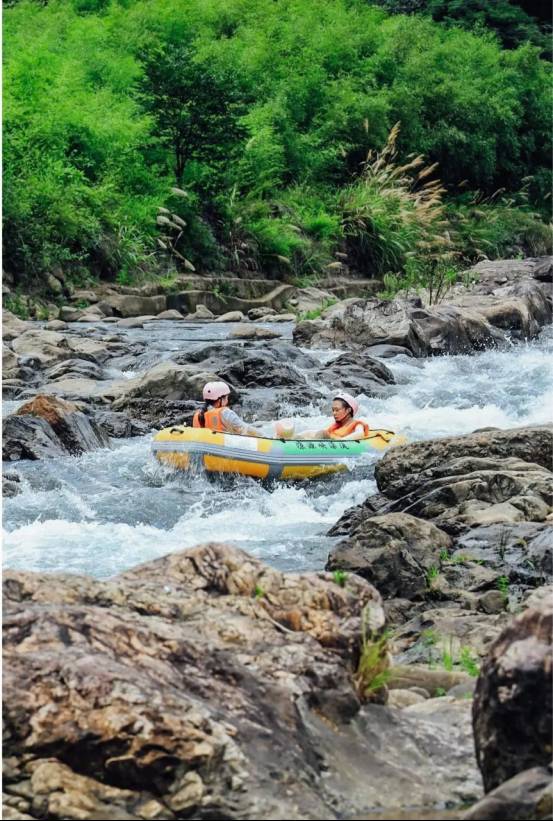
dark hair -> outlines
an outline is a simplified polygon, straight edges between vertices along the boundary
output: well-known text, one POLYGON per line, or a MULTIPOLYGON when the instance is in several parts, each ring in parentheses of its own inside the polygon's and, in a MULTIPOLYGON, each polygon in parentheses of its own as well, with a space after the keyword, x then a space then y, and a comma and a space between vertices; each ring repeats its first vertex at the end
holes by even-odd
POLYGON ((199 411, 198 420, 200 424, 200 427, 205 428, 205 414, 206 412, 209 408, 212 403, 209 401, 205 401, 204 404, 203 408, 199 411))

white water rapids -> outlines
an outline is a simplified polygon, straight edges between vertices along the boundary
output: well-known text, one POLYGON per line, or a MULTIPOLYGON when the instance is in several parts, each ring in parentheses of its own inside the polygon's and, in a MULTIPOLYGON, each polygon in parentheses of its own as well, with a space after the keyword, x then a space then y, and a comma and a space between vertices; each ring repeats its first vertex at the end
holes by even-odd
MULTIPOLYGON (((347 508, 362 501, 377 489, 373 477, 374 456, 348 473, 312 484, 263 486, 252 480, 237 477, 222 483, 202 476, 191 477, 159 467, 150 453, 150 437, 114 441, 113 449, 90 452, 84 456, 4 465, 7 472, 15 470, 21 476, 23 493, 4 501, 4 564, 12 568, 85 573, 103 578, 166 553, 211 540, 230 542, 284 570, 322 569, 333 540, 324 534, 347 508)), ((397 394, 385 399, 361 397, 361 414, 374 426, 403 432, 411 441, 464 433, 490 426, 505 428, 549 422, 553 416, 553 333, 549 327, 536 342, 517 345, 506 351, 489 351, 473 356, 444 357, 421 360, 399 357, 386 361, 399 383, 397 394)), ((330 417, 296 418, 296 430, 321 427, 330 417)), ((21 403, 9 402, 8 412, 21 403)))

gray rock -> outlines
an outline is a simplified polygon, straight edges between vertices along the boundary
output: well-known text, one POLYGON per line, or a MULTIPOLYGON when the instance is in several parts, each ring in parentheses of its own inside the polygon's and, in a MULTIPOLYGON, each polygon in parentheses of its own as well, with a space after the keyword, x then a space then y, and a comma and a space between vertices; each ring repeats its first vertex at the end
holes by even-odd
POLYGON ((55 319, 45 323, 44 328, 47 330, 56 331, 60 331, 67 330, 69 324, 59 319, 55 319))
POLYGON ((145 316, 129 317, 117 320, 117 327, 125 328, 129 329, 136 328, 142 328, 145 321, 148 321, 155 318, 151 315, 147 315, 145 316))
POLYGON ((170 309, 160 312, 155 318, 159 320, 183 320, 184 316, 178 311, 174 309, 170 309))
POLYGON ((55 277, 53 275, 49 274, 46 279, 46 283, 49 289, 53 294, 60 295, 63 293, 63 287, 60 281, 55 277))
POLYGON ((372 345, 365 349, 365 353, 373 357, 384 359, 393 358, 397 356, 402 355, 412 358, 413 354, 412 351, 405 347, 394 345, 379 344, 375 345, 372 345))
POLYGON ((89 419, 72 404, 51 396, 38 395, 33 401, 19 407, 16 414, 6 418, 4 426, 3 451, 3 458, 10 461, 18 459, 38 459, 70 454, 77 455, 89 450, 109 446, 109 438, 102 429, 89 419))
POLYGON ((217 373, 205 371, 193 366, 183 366, 167 361, 158 364, 139 377, 119 383, 117 387, 112 387, 112 395, 118 399, 112 407, 116 410, 124 408, 129 399, 150 397, 158 399, 176 400, 197 399, 201 396, 204 383, 218 379, 217 373))
POLYGON ((476 688, 473 711, 474 736, 478 763, 483 777, 486 793, 494 789, 517 774, 534 767, 547 767, 551 760, 552 692, 551 683, 552 661, 553 601, 550 597, 541 606, 527 610, 511 622, 492 645, 481 669, 476 688))
POLYGON ((275 314, 267 315, 255 320, 256 322, 267 323, 296 322, 296 315, 292 313, 288 312, 289 313, 275 314))
POLYGON ((428 575, 430 568, 439 566, 441 552, 451 546, 451 537, 433 525, 406 514, 397 513, 362 519, 352 530, 348 539, 340 543, 330 552, 326 567, 329 571, 339 569, 353 572, 371 581, 384 596, 392 597, 400 594, 407 598, 423 597, 429 592, 428 575))
POLYGON ((230 311, 219 316, 213 321, 218 322, 245 322, 246 318, 244 314, 240 311, 230 311))
POLYGON ((70 375, 74 377, 89 379, 103 379, 103 369, 95 363, 87 360, 72 358, 63 361, 49 368, 45 372, 45 377, 49 380, 57 380, 70 375))
POLYGON ((352 352, 338 357, 319 369, 316 375, 325 385, 333 386, 337 389, 350 391, 357 395, 362 393, 368 396, 385 395, 389 392, 388 386, 396 384, 393 374, 383 363, 372 357, 360 352, 352 352))
POLYGON ((238 339, 275 339, 281 337, 281 334, 270 329, 243 324, 239 325, 232 331, 231 336, 238 339))
POLYGON ((143 296, 135 294, 117 294, 113 293, 108 295, 98 304, 98 308, 104 313, 107 313, 104 308, 106 305, 115 314, 122 317, 139 317, 147 315, 156 315, 165 310, 167 308, 165 295, 147 296, 143 296))
POLYGON ((15 339, 32 327, 31 323, 22 320, 7 310, 3 309, 2 314, 2 339, 8 341, 15 339))
POLYGON ((507 819, 514 821, 540 821, 552 818, 553 806, 552 796, 553 792, 552 767, 548 767, 534 767, 519 773, 490 792, 468 810, 462 816, 463 821, 503 821, 507 819))
POLYGON ((339 304, 328 310, 324 319, 300 322, 294 332, 294 341, 303 346, 361 349, 375 345, 393 345, 407 348, 416 356, 463 353, 506 344, 509 337, 530 338, 535 336, 543 326, 551 321, 551 301, 546 287, 533 276, 538 267, 535 260, 529 260, 525 268, 525 279, 512 276, 486 277, 483 270, 472 269, 480 276, 480 281, 469 290, 459 286, 451 291, 446 302, 426 308, 419 299, 411 300, 401 297, 388 302, 376 299, 359 299, 339 304))
POLYGON ((258 307, 254 308, 251 308, 247 313, 249 320, 256 320, 268 316, 276 314, 276 310, 272 308, 266 307, 258 307))
POLYGON ((126 438, 146 435, 151 432, 151 428, 149 424, 131 418, 124 413, 104 410, 95 412, 94 419, 101 428, 107 432, 110 437, 115 438, 126 438))
POLYGON ((196 305, 195 311, 185 316, 185 320, 208 320, 214 318, 214 314, 204 304, 200 303, 201 304, 196 305))
MULTIPOLYGON (((331 817, 338 783, 347 809, 359 811, 375 789, 369 776, 352 802, 348 799, 349 767, 364 759, 371 746, 364 736, 373 724, 382 739, 386 730, 396 739, 405 727, 414 737, 419 723, 367 716, 351 731, 348 725, 361 707, 351 677, 365 607, 379 630, 384 620, 379 595, 368 583, 353 578, 346 591, 322 574, 284 575, 242 552, 225 545, 210 544, 144 565, 108 581, 60 574, 4 573, 4 715, 8 731, 4 753, 15 773, 24 768, 31 799, 44 815, 74 818, 84 803, 91 817, 137 816, 136 808, 148 805, 155 818, 172 813, 179 817, 216 814, 251 819, 268 816, 294 819, 331 817), (345 729, 339 765, 335 767, 327 740, 342 743, 334 727, 345 729), (56 712, 36 709, 56 691, 56 712), (57 756, 44 755, 44 739, 56 744, 57 756), (99 736, 111 755, 96 755, 99 736), (255 595, 256 585, 267 592, 262 603, 255 595), (332 786, 324 775, 332 768, 332 786)), ((434 767, 441 739, 432 744, 426 731, 426 757, 434 767)), ((382 769, 382 754, 371 761, 375 773, 382 769)), ((443 788, 443 772, 433 780, 443 788)), ((456 779, 447 786, 456 795, 456 779)))
POLYGON ((59 311, 59 318, 61 322, 68 323, 75 322, 85 315, 85 310, 81 308, 77 308, 73 306, 62 306, 59 311))

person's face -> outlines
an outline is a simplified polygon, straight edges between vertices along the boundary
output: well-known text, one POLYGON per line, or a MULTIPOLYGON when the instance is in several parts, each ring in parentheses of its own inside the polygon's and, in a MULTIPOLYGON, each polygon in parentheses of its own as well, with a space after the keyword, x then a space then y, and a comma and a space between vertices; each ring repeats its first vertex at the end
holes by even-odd
POLYGON ((349 410, 348 406, 341 400, 334 400, 332 404, 332 413, 335 421, 340 422, 344 420, 348 416, 349 410))

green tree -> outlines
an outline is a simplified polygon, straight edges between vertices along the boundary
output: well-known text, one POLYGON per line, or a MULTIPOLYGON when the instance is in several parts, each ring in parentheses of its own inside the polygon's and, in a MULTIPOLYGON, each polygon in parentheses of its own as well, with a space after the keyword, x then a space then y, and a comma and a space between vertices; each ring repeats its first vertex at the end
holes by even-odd
POLYGON ((144 73, 139 83, 139 98, 145 110, 154 117, 160 139, 171 150, 173 158, 173 170, 177 183, 182 184, 188 165, 191 178, 200 181, 204 189, 212 189, 215 177, 220 182, 221 172, 244 132, 238 120, 244 109, 238 85, 230 73, 214 64, 200 61, 190 42, 178 43, 167 42, 150 47, 140 55, 144 73))

